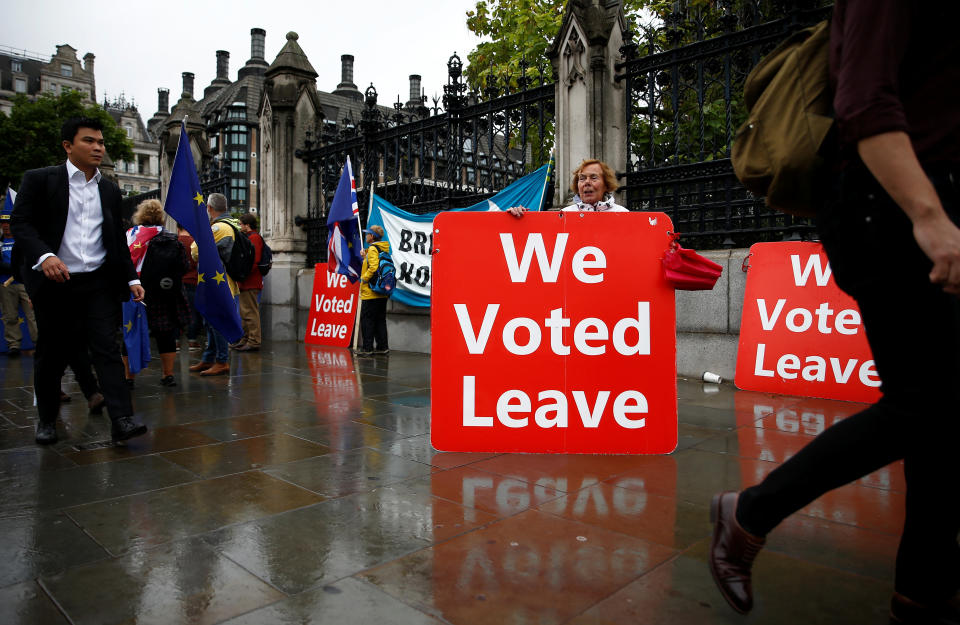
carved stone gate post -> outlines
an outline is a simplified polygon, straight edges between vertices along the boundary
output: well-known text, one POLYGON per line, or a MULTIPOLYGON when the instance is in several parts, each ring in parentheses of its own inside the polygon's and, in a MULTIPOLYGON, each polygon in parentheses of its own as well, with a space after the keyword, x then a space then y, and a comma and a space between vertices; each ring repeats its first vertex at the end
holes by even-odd
MULTIPOLYGON (((306 234, 293 223, 296 214, 307 214, 307 167, 305 162, 295 156, 296 149, 303 145, 306 131, 314 129, 320 105, 317 96, 316 79, 318 75, 297 42, 298 35, 290 31, 285 45, 266 72, 263 99, 260 110, 261 156, 261 211, 260 218, 262 235, 273 251, 273 268, 265 280, 261 301, 262 324, 272 340, 299 340, 298 321, 298 275, 306 261, 306 234)), ((309 298, 310 284, 305 297, 309 298)))
POLYGON ((623 31, 627 29, 621 3, 598 0, 572 0, 567 5, 559 34, 549 52, 556 77, 556 185, 555 206, 563 206, 570 195, 570 174, 584 158, 597 158, 603 160, 618 172, 625 172, 627 127, 624 88, 614 80, 616 63, 620 58, 619 49, 623 43, 623 31))

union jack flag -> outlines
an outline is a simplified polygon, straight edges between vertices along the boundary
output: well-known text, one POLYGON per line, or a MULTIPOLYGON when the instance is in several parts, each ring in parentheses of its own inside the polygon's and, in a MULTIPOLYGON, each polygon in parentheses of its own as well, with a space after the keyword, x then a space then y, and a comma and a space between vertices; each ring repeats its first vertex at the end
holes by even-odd
POLYGON ((328 239, 328 268, 331 273, 339 273, 347 276, 352 284, 359 279, 362 267, 362 253, 363 247, 358 216, 359 212, 356 188, 349 157, 348 156, 328 215, 327 224, 329 232, 328 239))

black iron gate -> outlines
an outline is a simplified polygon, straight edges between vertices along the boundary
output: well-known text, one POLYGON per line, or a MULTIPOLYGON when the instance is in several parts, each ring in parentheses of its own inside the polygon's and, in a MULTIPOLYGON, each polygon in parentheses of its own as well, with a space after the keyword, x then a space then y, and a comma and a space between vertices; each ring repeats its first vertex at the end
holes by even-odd
POLYGON ((532 85, 523 66, 514 93, 491 86, 483 94, 469 93, 463 81, 461 60, 455 53, 448 61, 448 83, 444 88, 442 113, 437 98, 432 109, 422 106, 414 112, 398 107, 394 115, 385 115, 377 105, 377 92, 372 86, 366 90, 364 110, 359 125, 350 120, 341 121, 338 132, 308 132, 306 146, 295 154, 308 163, 307 216, 299 216, 295 222, 307 232, 307 266, 326 260, 326 214, 348 155, 351 161, 356 182, 362 223, 366 223, 370 190, 402 209, 418 214, 472 205, 488 197, 549 161, 554 133, 554 88, 546 68, 540 68, 538 85, 532 85))
POLYGON ((626 206, 632 210, 666 211, 685 240, 701 249, 748 246, 753 242, 800 238, 813 233, 811 222, 768 209, 761 198, 752 196, 735 178, 729 158, 734 133, 745 117, 742 95, 744 79, 758 60, 791 32, 826 18, 831 3, 814 0, 788 2, 719 0, 712 20, 679 2, 662 27, 646 33, 643 50, 628 37, 622 51, 626 60, 617 65, 618 80, 624 81, 629 132, 625 178, 626 206))

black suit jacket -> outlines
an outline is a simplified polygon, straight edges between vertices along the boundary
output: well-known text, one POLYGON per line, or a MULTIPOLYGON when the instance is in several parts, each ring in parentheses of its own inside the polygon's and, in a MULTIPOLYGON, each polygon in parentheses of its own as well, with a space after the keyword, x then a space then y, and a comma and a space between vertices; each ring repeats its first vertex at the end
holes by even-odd
MULTIPOLYGON (((42 255, 49 253, 57 254, 63 238, 69 207, 69 186, 66 164, 27 171, 24 175, 11 217, 11 228, 15 241, 13 264, 32 299, 41 294, 50 282, 41 271, 32 269, 42 255)), ((130 298, 129 282, 138 278, 129 253, 121 221, 121 196, 118 186, 102 177, 98 185, 103 215, 102 239, 106 252, 104 264, 108 288, 115 291, 120 302, 130 298)))

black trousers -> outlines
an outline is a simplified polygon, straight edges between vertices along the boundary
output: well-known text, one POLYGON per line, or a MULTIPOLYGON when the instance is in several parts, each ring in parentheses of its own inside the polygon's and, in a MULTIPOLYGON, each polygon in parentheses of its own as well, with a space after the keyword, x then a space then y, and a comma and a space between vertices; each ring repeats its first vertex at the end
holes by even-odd
MULTIPOLYGON (((960 587, 960 429, 960 301, 929 282, 928 275, 932 265, 913 239, 911 222, 864 169, 855 169, 841 178, 834 201, 817 223, 837 284, 857 301, 882 385, 882 398, 873 406, 832 426, 769 475, 762 483, 742 492, 736 516, 748 530, 764 535, 788 516, 826 492, 864 476, 892 462, 903 459, 907 487, 906 516, 896 562, 896 590, 918 601, 941 601, 960 587)), ((960 172, 929 173, 951 218, 958 223, 960 172)))
POLYGON ((121 318, 121 306, 116 295, 116 288, 107 286, 106 272, 101 269, 87 274, 71 274, 71 279, 64 283, 48 283, 33 301, 40 335, 35 360, 34 381, 39 417, 42 422, 54 423, 58 415, 60 404, 59 396, 61 379, 66 365, 86 360, 85 352, 89 352, 111 419, 132 415, 133 411, 129 390, 124 381, 125 376, 117 339, 121 318))
POLYGON ((362 347, 363 351, 373 351, 375 343, 377 350, 389 350, 386 323, 386 309, 388 298, 367 299, 362 301, 361 316, 362 347))

